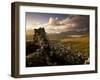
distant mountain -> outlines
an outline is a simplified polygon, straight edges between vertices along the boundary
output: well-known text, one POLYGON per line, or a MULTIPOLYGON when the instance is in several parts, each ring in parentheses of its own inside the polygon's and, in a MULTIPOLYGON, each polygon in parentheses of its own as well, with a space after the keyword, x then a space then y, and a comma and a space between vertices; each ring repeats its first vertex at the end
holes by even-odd
POLYGON ((88 34, 88 31, 69 31, 60 33, 62 35, 81 35, 88 34))
POLYGON ((88 36, 90 34, 88 32, 84 31, 80 32, 74 31, 66 31, 68 32, 64 32, 57 34, 58 33, 52 34, 47 34, 47 36, 51 39, 62 39, 68 37, 79 37, 88 36))
MULTIPOLYGON (((75 37, 80 36, 81 38, 81 34, 83 37, 84 35, 87 36, 89 35, 89 31, 87 30, 85 31, 69 31, 58 33, 46 33, 47 37, 51 39, 62 39, 68 37, 75 37)), ((28 40, 32 40, 33 38, 34 30, 30 29, 32 30, 26 30, 26 39, 28 40)))

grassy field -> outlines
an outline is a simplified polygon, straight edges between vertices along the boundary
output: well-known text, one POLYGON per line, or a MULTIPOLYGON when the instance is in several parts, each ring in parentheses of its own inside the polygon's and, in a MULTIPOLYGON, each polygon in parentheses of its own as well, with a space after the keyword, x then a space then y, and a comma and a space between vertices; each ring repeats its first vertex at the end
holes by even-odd
POLYGON ((60 39, 56 40, 56 39, 52 41, 55 41, 56 43, 60 43, 66 46, 66 47, 70 46, 72 48, 73 52, 78 53, 76 52, 81 52, 83 55, 88 56, 89 56, 89 37, 87 36, 83 37, 69 37, 62 39, 60 39))
MULTIPOLYGON (((47 36, 50 41, 56 43, 60 43, 66 46, 66 47, 70 46, 72 48, 73 52, 78 53, 76 52, 81 52, 83 54, 87 56, 89 56, 89 36, 87 35, 79 37, 78 38, 79 35, 75 37, 76 36, 72 37, 73 36, 69 37, 71 36, 67 37, 66 36, 64 37, 59 36, 55 35, 51 35, 53 36, 49 35, 47 36)), ((32 33, 31 35, 26 35, 26 40, 28 41, 32 41, 33 37, 32 33)))

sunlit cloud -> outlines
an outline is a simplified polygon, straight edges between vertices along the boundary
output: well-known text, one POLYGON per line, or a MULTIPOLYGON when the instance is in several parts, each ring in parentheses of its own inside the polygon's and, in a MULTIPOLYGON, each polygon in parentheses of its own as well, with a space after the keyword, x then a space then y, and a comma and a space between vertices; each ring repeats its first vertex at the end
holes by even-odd
POLYGON ((69 31, 78 31, 76 32, 84 31, 88 30, 88 22, 86 22, 87 20, 85 19, 88 19, 81 16, 74 16, 70 18, 69 17, 62 20, 57 19, 59 18, 55 19, 51 17, 50 18, 48 22, 45 26, 46 32, 49 33, 59 33, 69 31))

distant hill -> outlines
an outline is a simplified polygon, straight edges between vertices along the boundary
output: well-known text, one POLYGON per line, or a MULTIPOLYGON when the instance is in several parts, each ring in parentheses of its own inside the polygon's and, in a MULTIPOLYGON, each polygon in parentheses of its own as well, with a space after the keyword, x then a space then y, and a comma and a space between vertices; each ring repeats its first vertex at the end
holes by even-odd
MULTIPOLYGON (((80 31, 82 32, 74 31, 66 31, 68 32, 56 33, 51 33, 53 34, 48 33, 46 34, 48 38, 53 39, 63 39, 69 37, 81 37, 88 36, 89 35, 88 31, 80 31)), ((32 30, 26 30, 26 40, 32 40, 33 38, 34 31, 32 30)))
POLYGON ((85 32, 80 32, 82 33, 78 32, 73 31, 75 32, 71 31, 67 31, 69 32, 64 32, 57 34, 47 34, 47 36, 51 39, 63 39, 69 37, 82 37, 90 35, 89 34, 85 32))

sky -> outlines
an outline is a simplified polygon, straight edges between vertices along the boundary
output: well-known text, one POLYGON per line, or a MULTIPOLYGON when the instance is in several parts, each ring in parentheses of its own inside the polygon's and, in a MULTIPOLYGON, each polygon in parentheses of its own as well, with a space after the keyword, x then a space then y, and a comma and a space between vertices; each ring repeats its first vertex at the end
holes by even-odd
POLYGON ((60 14, 46 13, 38 13, 30 12, 26 12, 26 30, 36 29, 42 27, 44 27, 47 33, 60 33, 70 31, 78 31, 76 32, 87 31, 89 28, 89 16, 87 15, 79 15, 65 14, 60 14))

